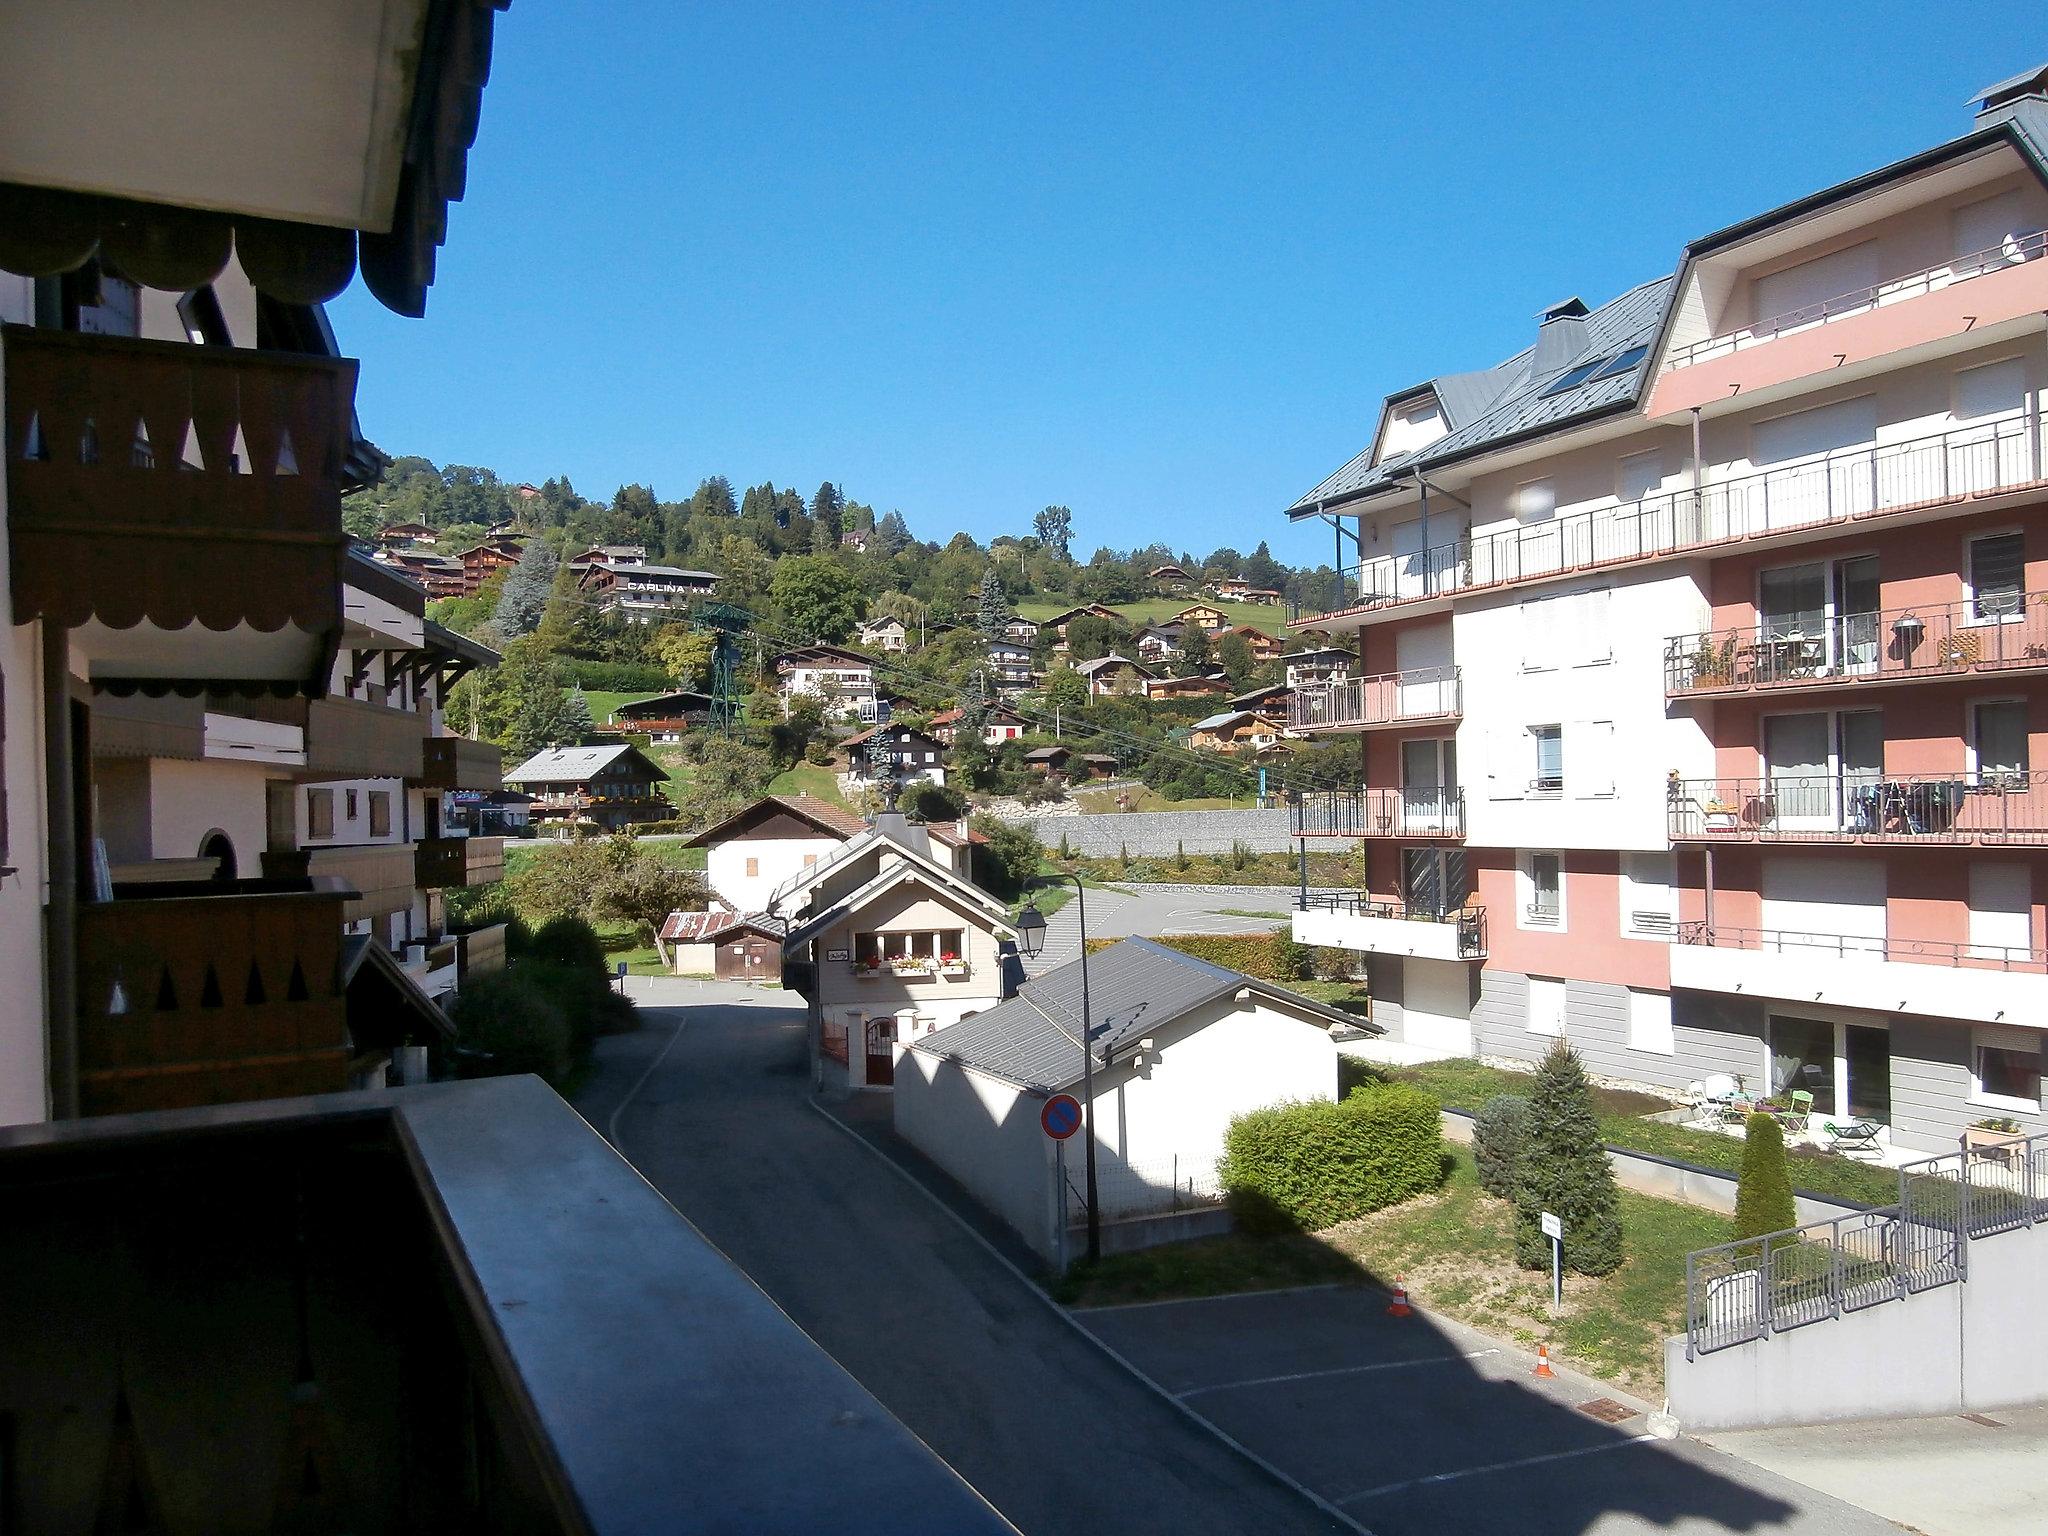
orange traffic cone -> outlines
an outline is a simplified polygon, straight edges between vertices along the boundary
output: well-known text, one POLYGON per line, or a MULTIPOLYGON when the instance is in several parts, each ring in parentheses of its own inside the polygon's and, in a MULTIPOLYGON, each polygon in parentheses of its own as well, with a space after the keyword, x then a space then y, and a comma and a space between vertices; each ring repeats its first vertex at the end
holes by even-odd
POLYGON ((1406 1317, 1412 1315, 1412 1309, 1409 1304, 1408 1297, 1402 1277, 1397 1276, 1393 1294, 1393 1299, 1387 1309, 1388 1314, 1397 1317, 1406 1317))
POLYGON ((1533 1377, 1549 1379, 1555 1378, 1556 1374, 1550 1365, 1548 1358, 1547 1345, 1539 1345, 1539 1354, 1537 1363, 1532 1373, 1533 1377))

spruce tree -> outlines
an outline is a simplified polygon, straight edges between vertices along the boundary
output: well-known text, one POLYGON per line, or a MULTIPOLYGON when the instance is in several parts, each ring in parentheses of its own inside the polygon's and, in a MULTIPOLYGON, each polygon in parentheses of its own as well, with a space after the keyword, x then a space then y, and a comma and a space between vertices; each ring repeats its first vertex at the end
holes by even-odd
POLYGON ((1588 1083, 1579 1055, 1564 1040, 1557 1040, 1540 1065, 1522 1145, 1521 1174, 1516 1200, 1516 1257, 1524 1268, 1548 1268, 1551 1244, 1540 1229, 1540 1213, 1550 1211, 1564 1221, 1564 1266, 1580 1273, 1602 1276, 1618 1268, 1624 1255, 1616 1183, 1602 1143, 1588 1083))
POLYGON ((1762 1236, 1790 1229, 1798 1223, 1786 1159, 1782 1129, 1772 1116, 1756 1112, 1746 1119, 1744 1152, 1739 1177, 1733 1235, 1738 1239, 1762 1236))
POLYGON ((554 550, 539 538, 527 542, 518 562, 505 577, 494 618, 499 633, 509 639, 531 633, 540 623, 553 587, 558 562, 554 550))
POLYGON ((985 571, 981 583, 976 625, 984 640, 993 641, 1001 639, 1014 614, 997 572, 992 563, 985 571))

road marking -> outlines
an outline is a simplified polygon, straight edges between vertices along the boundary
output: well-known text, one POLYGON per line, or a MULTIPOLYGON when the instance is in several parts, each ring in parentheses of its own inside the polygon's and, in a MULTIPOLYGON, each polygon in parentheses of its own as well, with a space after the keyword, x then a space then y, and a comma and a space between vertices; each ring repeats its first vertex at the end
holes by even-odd
POLYGON ((951 1221, 1077 1334, 1170 1406, 1254 1466, 1360 1536, 1376 1536, 1369 1527, 1186 1404, 1107 1341, 1094 1333, 1070 1310, 1057 1301, 969 1222, 905 1168, 812 1098, 806 1100, 809 1107, 908 1184, 951 1221))
POLYGON ((1072 1307, 1071 1311, 1086 1316, 1147 1308, 1197 1305, 1210 1303, 1239 1301, 1250 1298, 1281 1296, 1344 1289, 1358 1289, 1358 1282, 1334 1281, 1308 1285, 1283 1287, 1191 1297, 1072 1307))
POLYGON ((1339 1497, 1335 1502, 1342 1504, 1376 1498, 1416 1488, 1443 1484, 1468 1477, 1486 1475, 1622 1449, 1655 1440, 1655 1436, 1645 1433, 1624 1440, 1446 1472, 1392 1483, 1339 1497))
POLYGON ((674 1030, 671 1036, 612 1112, 607 1121, 607 1139, 621 1156, 625 1156, 618 1129, 620 1116, 660 1066, 679 1039, 687 1016, 679 1010, 674 1030))
POLYGON ((1449 1364, 1501 1354, 1499 1348, 1489 1348, 1461 1354, 1394 1361, 1246 1379, 1188 1389, 1175 1395, 1183 1399, 1201 1394, 1267 1385, 1318 1379, 1337 1376, 1432 1365, 1449 1364))

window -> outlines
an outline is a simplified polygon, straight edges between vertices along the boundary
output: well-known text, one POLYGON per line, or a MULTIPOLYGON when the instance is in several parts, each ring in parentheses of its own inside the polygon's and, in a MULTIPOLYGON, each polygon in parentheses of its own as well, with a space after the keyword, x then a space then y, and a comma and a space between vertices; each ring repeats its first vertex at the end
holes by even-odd
POLYGON ((2016 622, 2021 616, 2024 581, 2024 535, 2016 531, 1971 539, 1967 549, 1970 614, 1974 620, 1992 622, 2016 622))
POLYGON ((1955 376, 1953 414, 1957 421, 1969 421, 2010 414, 2023 408, 2026 395, 2026 374, 2024 361, 2019 358, 2009 358, 1959 371, 1955 376))
POLYGON ((1529 897, 1527 915, 1531 923, 1542 926, 1560 926, 1562 921, 1563 907, 1561 855, 1554 853, 1532 853, 1529 857, 1529 897))
POLYGON ((1657 489, 1663 478, 1662 451, 1654 449, 1624 456, 1617 463, 1617 497, 1623 502, 1634 502, 1647 496, 1657 489))
POLYGON ((1527 1027, 1530 1034, 1554 1038, 1563 1036, 1565 1020, 1565 982, 1561 979, 1531 976, 1528 981, 1529 997, 1527 1027))
POLYGON ((1671 855, 1656 853, 1623 853, 1621 861, 1621 926, 1624 937, 1667 940, 1674 936, 1676 928, 1675 895, 1671 855))
POLYGON ((1999 700, 1973 704, 1971 710, 1971 744, 1974 773, 1978 783, 2009 784, 2025 781, 2029 771, 2029 748, 2027 728, 2027 704, 2021 700, 1999 700))
POLYGON ((1971 1102, 1989 1107, 2034 1112, 2040 1108, 2040 1043, 2023 1030, 1980 1026, 1973 1035, 1971 1102))
POLYGON ((333 838, 335 825, 334 810, 334 792, 330 789, 308 789, 307 794, 307 815, 310 838, 333 838))
POLYGON ((372 836, 388 836, 392 831, 391 796, 388 791, 372 791, 368 793, 369 829, 372 836))
POLYGON ((355 821, 359 814, 358 791, 350 789, 345 792, 345 819, 349 821, 355 821))
POLYGON ((1629 1049, 1668 1055, 1675 1054, 1671 999, 1668 993, 1631 988, 1628 994, 1629 1003, 1627 1044, 1629 1049))
POLYGON ((1529 732, 1534 748, 1534 774, 1529 787, 1539 795, 1556 795, 1562 793, 1564 776, 1562 729, 1559 724, 1532 726, 1529 732))
POLYGON ((750 878, 759 876, 759 857, 747 857, 745 861, 745 875, 750 878))
POLYGON ((1623 352, 1602 365, 1590 377, 1595 381, 1619 376, 1637 368, 1648 354, 1648 345, 1638 345, 1623 352))
POLYGON ((856 934, 854 949, 854 965, 857 970, 889 970, 914 974, 964 960, 966 953, 964 929, 856 934))
POLYGON ((1555 514, 1556 494, 1554 482, 1548 479, 1539 479, 1520 485, 1513 494, 1513 508, 1515 515, 1524 521, 1540 521, 1549 519, 1555 514))
POLYGON ((1550 398, 1566 392, 1587 381, 1598 373, 1611 359, 1601 358, 1591 362, 1579 364, 1559 377, 1541 391, 1538 398, 1550 398))

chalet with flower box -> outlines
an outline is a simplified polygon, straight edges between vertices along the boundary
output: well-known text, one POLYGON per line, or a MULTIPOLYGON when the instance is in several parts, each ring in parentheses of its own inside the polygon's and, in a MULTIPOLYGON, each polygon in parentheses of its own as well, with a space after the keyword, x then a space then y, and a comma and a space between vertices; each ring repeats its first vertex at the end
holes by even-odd
POLYGON ((902 723, 876 725, 847 738, 840 744, 847 754, 848 768, 845 777, 856 786, 878 785, 895 786, 922 778, 943 786, 945 782, 944 745, 930 734, 902 723))
POLYGON ((1197 603, 1182 610, 1172 616, 1171 622, 1182 626, 1193 625, 1213 634, 1230 627, 1230 621, 1222 611, 1206 603, 1197 603))
POLYGON ((919 1037, 993 1006, 1010 995, 1020 974, 1011 947, 1015 935, 1003 903, 946 861, 955 854, 941 846, 934 830, 887 811, 861 834, 782 884, 770 898, 770 913, 789 924, 783 942, 784 984, 806 996, 820 1059, 841 1065, 852 1087, 885 1087, 892 1081, 894 1044, 919 1037))

